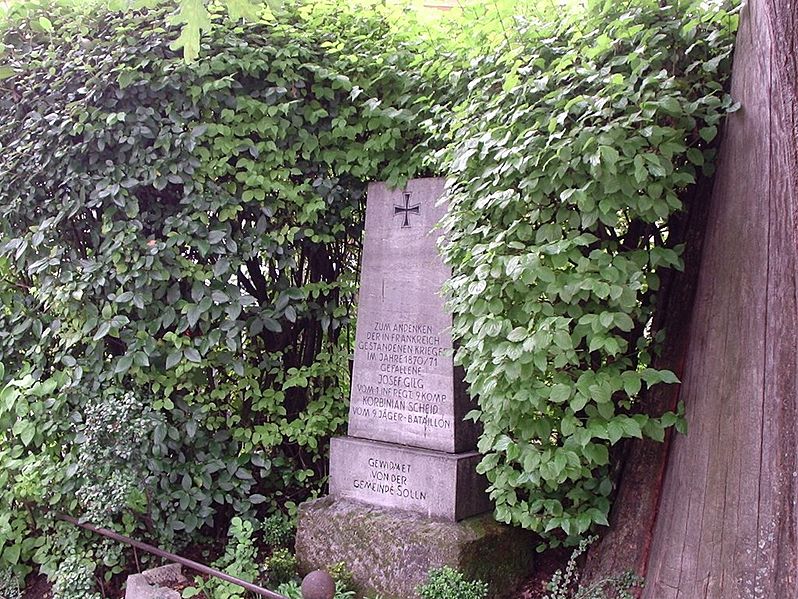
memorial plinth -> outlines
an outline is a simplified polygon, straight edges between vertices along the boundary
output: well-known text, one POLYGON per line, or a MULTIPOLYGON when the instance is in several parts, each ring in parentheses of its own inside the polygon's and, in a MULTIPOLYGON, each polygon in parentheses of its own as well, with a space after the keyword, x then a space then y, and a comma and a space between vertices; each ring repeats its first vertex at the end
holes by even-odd
POLYGON ((476 467, 482 456, 475 452, 452 454, 398 446, 391 444, 348 437, 332 439, 330 469, 330 495, 357 500, 385 507, 413 511, 434 518, 455 521, 488 511, 490 506, 483 478, 476 473, 476 467))
POLYGON ((345 561, 363 590, 377 591, 387 599, 416 597, 415 586, 430 568, 447 565, 473 572, 486 563, 507 575, 492 578, 495 595, 532 562, 522 533, 496 524, 489 515, 480 518, 478 527, 466 520, 491 510, 486 479, 475 471, 481 457, 475 451, 478 428, 464 417, 474 407, 462 381, 462 374, 454 365, 451 333, 452 317, 446 310, 440 289, 451 274, 438 255, 437 242, 441 232, 435 227, 447 209, 439 202, 444 190, 444 179, 411 180, 405 190, 393 190, 380 183, 369 185, 351 392, 348 436, 332 439, 330 463, 330 498, 302 506, 297 535, 297 554, 302 568, 311 569, 345 561), (505 543, 520 556, 509 570, 483 553, 505 543), (391 565, 368 559, 393 551, 395 555, 414 556, 409 563, 391 565), (447 535, 434 541, 435 550, 425 546, 432 539, 426 532, 434 529, 447 535), (390 529, 396 534, 381 536, 380 531, 390 529), (389 570, 404 576, 387 575, 389 570))

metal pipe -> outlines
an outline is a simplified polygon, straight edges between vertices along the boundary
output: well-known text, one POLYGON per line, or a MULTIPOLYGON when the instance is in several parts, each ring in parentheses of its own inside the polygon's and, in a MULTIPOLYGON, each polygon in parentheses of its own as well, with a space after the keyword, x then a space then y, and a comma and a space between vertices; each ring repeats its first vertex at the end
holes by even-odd
POLYGON ((60 513, 57 518, 89 531, 122 543, 130 545, 138 549, 180 564, 192 570, 218 578, 234 584, 268 599, 289 599, 284 596, 246 581, 237 578, 205 565, 163 550, 151 545, 141 542, 104 528, 98 527, 88 523, 82 523, 76 519, 60 513))

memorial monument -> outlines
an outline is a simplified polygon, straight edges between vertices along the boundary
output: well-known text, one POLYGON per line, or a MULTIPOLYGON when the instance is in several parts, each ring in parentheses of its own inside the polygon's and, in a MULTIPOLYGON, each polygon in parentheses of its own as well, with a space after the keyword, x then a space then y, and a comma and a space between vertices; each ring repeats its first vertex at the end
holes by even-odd
POLYGON ((410 598, 431 568, 449 564, 470 576, 491 582, 495 597, 531 566, 533 542, 522 532, 498 525, 492 520, 486 480, 475 471, 480 458, 476 451, 477 425, 463 418, 474 406, 453 363, 450 314, 446 310, 440 289, 451 273, 437 254, 438 224, 446 209, 439 201, 444 190, 444 179, 412 179, 404 190, 392 190, 380 183, 369 185, 351 392, 348 436, 331 439, 329 497, 301 506, 297 538, 297 555, 303 568, 309 570, 345 561, 361 589, 378 592, 386 599, 410 598))

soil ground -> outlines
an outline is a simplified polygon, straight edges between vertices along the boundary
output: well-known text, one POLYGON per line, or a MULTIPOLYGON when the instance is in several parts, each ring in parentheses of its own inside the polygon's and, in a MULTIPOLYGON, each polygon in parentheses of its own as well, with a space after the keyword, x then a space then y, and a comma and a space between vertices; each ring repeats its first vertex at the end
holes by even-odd
POLYGON ((28 577, 26 588, 23 594, 23 599, 51 599, 52 597, 51 588, 45 577, 40 575, 28 577))
POLYGON ((538 555, 534 573, 521 587, 513 597, 507 599, 545 599, 547 592, 547 585, 555 572, 559 569, 564 570, 572 550, 568 549, 553 549, 538 555))

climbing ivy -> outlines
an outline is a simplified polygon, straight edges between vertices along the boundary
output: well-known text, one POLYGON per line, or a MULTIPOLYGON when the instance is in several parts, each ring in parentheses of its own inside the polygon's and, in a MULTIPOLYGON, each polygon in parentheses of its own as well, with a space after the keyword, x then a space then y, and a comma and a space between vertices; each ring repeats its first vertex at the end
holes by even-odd
POLYGON ((651 327, 662 271, 681 268, 682 242, 672 234, 671 218, 685 208, 683 202, 700 178, 712 176, 718 127, 733 103, 725 89, 737 16, 720 6, 681 2, 667 5, 645 2, 599 4, 573 18, 518 25, 497 54, 478 59, 473 71, 466 73, 468 96, 460 105, 447 158, 451 176, 443 255, 454 271, 447 290, 455 316, 454 335, 460 341, 456 359, 465 367, 471 391, 480 407, 469 415, 485 426, 478 448, 485 455, 478 469, 487 475, 498 519, 545 534, 553 544, 577 538, 598 523, 606 525, 613 488, 613 448, 624 438, 662 439, 668 426, 684 430, 682 412, 647 416, 638 399, 646 388, 678 382, 672 372, 651 367, 656 344, 664 332, 651 327))

